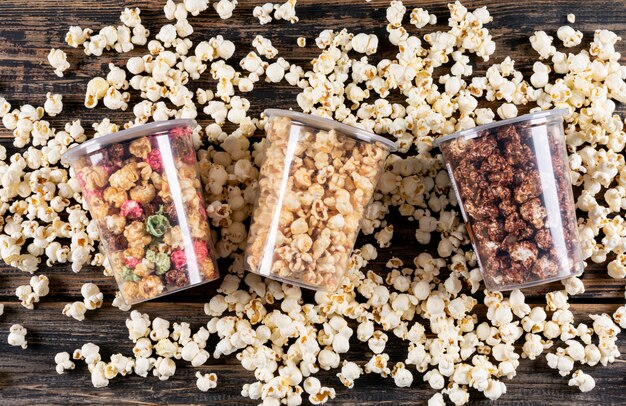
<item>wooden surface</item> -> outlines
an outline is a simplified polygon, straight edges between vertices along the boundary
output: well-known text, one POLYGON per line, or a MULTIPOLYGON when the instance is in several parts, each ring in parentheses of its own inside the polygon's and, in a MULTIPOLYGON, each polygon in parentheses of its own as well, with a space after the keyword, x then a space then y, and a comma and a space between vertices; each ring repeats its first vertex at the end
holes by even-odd
MULTIPOLYGON (((75 275, 66 266, 43 270, 51 280, 51 293, 31 311, 25 309, 15 300, 14 289, 28 282, 29 275, 4 267, 0 272, 0 302, 5 304, 5 315, 0 316, 0 404, 92 404, 155 403, 252 404, 238 394, 243 384, 254 382, 253 374, 243 369, 234 357, 211 361, 199 370, 218 372, 218 388, 208 393, 198 392, 195 383, 195 370, 180 363, 176 375, 164 383, 151 376, 146 379, 135 376, 113 380, 107 388, 93 389, 85 365, 78 362, 76 371, 60 376, 55 373, 53 357, 57 351, 72 351, 88 341, 99 344, 104 358, 117 351, 130 355, 132 346, 124 326, 126 314, 110 306, 114 288, 112 280, 103 276, 100 269, 86 269, 75 275), (81 284, 88 281, 96 282, 105 293, 107 305, 89 314, 81 324, 60 314, 64 304, 79 299, 81 284), (22 323, 28 330, 28 348, 25 352, 6 343, 7 329, 14 323, 22 323)), ((65 107, 62 115, 50 120, 58 128, 71 119, 82 118, 85 125, 106 116, 121 124, 133 113, 112 113, 101 107, 91 111, 81 108, 87 78, 106 73, 108 62, 120 62, 141 51, 120 55, 110 52, 99 58, 85 57, 81 50, 67 49, 62 40, 69 25, 79 25, 97 30, 106 24, 115 24, 123 7, 141 6, 143 23, 154 32, 165 22, 161 8, 165 1, 83 0, 1 0, 0 5, 0 93, 15 106, 27 103, 41 106, 48 91, 63 94, 65 107), (73 68, 60 80, 45 61, 50 47, 60 47, 67 50, 73 68)), ((335 1, 298 1, 297 12, 301 22, 294 25, 282 21, 260 26, 252 16, 252 8, 262 1, 241 1, 232 20, 220 21, 212 10, 190 19, 196 31, 191 38, 195 42, 220 33, 238 44, 236 58, 246 54, 254 35, 261 34, 272 39, 283 57, 304 67, 319 51, 312 45, 317 33, 326 28, 347 28, 353 32, 373 32, 384 38, 386 1, 342 0, 340 8, 335 1), (298 36, 306 36, 310 45, 303 49, 295 45, 298 36)), ((536 59, 527 39, 536 28, 554 32, 565 23, 567 13, 576 13, 576 26, 589 39, 597 28, 608 28, 626 38, 626 1, 500 1, 465 2, 468 7, 487 5, 495 19, 490 28, 497 45, 496 62, 509 54, 526 74, 536 59)), ((626 404, 626 362, 619 360, 608 367, 582 368, 596 378, 596 390, 585 394, 567 385, 567 379, 548 369, 543 358, 535 362, 522 361, 516 379, 506 381, 508 392, 499 402, 506 405, 573 404, 599 405, 626 404)), ((411 389, 396 389, 391 380, 384 381, 376 376, 367 376, 357 381, 354 390, 343 389, 334 370, 318 374, 324 384, 337 388, 336 404, 423 404, 434 393, 417 373, 411 389)), ((624 282, 609 279, 603 266, 592 265, 583 276, 587 292, 570 300, 578 321, 587 321, 587 313, 611 312, 624 301, 624 282)), ((215 284, 137 306, 138 310, 173 321, 188 321, 196 328, 208 321, 201 308, 217 288, 215 284)), ((382 250, 374 269, 384 270, 383 265, 392 254, 410 261, 417 253, 434 248, 418 246, 414 238, 414 225, 391 215, 396 231, 391 250, 382 250)), ((260 84, 250 97, 254 113, 266 107, 296 107, 295 99, 298 89, 283 85, 279 87, 260 84)), ((408 9, 419 6, 437 14, 440 30, 447 22, 446 2, 406 1, 408 9)), ((392 339, 387 347, 393 361, 404 361, 407 347, 392 339)), ((368 356, 367 348, 354 344, 346 359, 364 361, 368 356)), ((548 286, 528 291, 530 302, 541 303, 548 286)), ((198 83, 203 88, 213 86, 213 81, 205 75, 198 83)), ((472 393, 472 403, 487 403, 480 394, 472 393)), ((624 354, 626 346, 623 336, 619 347, 624 354)), ((381 52, 386 56, 392 55, 383 44, 381 52)), ((618 49, 626 53, 626 45, 618 43, 618 49)), ((479 65, 477 72, 484 71, 486 65, 479 65)), ((9 135, 6 130, 0 128, 0 135, 9 135)), ((206 123, 206 117, 201 115, 199 122, 206 123)), ((418 30, 424 33, 434 28, 418 30)), ((361 237, 360 242, 372 241, 361 237)))

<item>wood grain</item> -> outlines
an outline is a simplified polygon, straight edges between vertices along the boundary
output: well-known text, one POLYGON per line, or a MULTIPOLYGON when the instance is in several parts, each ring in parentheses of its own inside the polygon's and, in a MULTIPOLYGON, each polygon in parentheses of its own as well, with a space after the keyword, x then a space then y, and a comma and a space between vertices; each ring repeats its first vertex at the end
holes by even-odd
MULTIPOLYGON (((56 266, 45 270, 51 281, 51 294, 32 312, 21 307, 14 296, 15 287, 28 282, 28 275, 5 267, 0 272, 0 302, 5 304, 5 315, 0 318, 0 395, 3 404, 18 405, 49 404, 252 404, 239 395, 242 385, 254 381, 253 375, 243 369, 233 357, 211 361, 199 370, 218 372, 219 388, 208 393, 200 393, 195 386, 195 370, 180 363, 177 375, 164 383, 151 376, 145 379, 136 376, 113 380, 108 388, 92 389, 86 368, 79 363, 76 370, 61 376, 55 374, 53 358, 57 351, 71 351, 89 341, 100 345, 104 356, 117 352, 129 354, 132 347, 124 325, 126 314, 108 305, 88 315, 82 324, 60 314, 64 303, 79 299, 81 284, 91 280, 101 287, 109 303, 115 290, 112 279, 103 276, 100 269, 89 268, 75 275, 66 266, 56 266), (29 348, 24 351, 6 344, 6 331, 17 321, 28 329, 29 348)), ((63 93, 64 113, 49 120, 57 129, 70 120, 81 118, 85 126, 106 116, 122 125, 133 113, 112 113, 101 107, 89 111, 82 107, 84 90, 89 77, 106 74, 108 63, 122 64, 128 57, 143 54, 143 48, 124 55, 108 52, 101 58, 85 57, 80 49, 68 49, 62 41, 70 24, 96 29, 116 22, 123 7, 141 7, 143 23, 154 33, 166 22, 162 12, 163 0, 136 1, 112 0, 87 1, 3 0, 0 4, 0 94, 16 105, 25 104, 42 105, 47 92, 63 93), (64 78, 57 78, 45 60, 51 46, 67 50, 72 67, 64 78)), ((196 31, 190 38, 195 42, 220 34, 238 43, 237 59, 246 54, 255 35, 261 34, 273 41, 283 57, 304 67, 319 51, 314 45, 314 37, 325 28, 345 28, 353 32, 373 32, 384 38, 386 0, 374 0, 368 3, 361 0, 331 1, 299 0, 297 8, 300 22, 293 25, 283 21, 261 26, 252 17, 252 9, 262 1, 241 1, 232 19, 222 22, 212 10, 190 19, 196 31), (307 48, 298 48, 295 40, 302 35, 308 39, 307 48)), ((510 55, 522 71, 528 75, 536 58, 527 38, 536 30, 546 30, 553 34, 566 20, 567 13, 576 13, 576 27, 589 39, 598 28, 611 29, 626 39, 626 1, 504 1, 492 0, 467 3, 469 7, 487 6, 495 19, 489 28, 499 48, 489 63, 477 63, 475 73, 483 72, 493 62, 510 55)), ((508 405, 570 405, 574 404, 599 405, 626 404, 625 384, 626 362, 621 360, 607 367, 583 368, 597 379, 597 390, 584 394, 567 385, 567 380, 545 366, 545 359, 534 362, 523 361, 514 380, 507 382, 508 392, 499 402, 508 405)), ((353 390, 343 389, 335 375, 337 370, 320 373, 321 381, 338 389, 334 403, 343 405, 422 404, 434 393, 417 373, 411 389, 396 389, 391 381, 369 376, 360 379, 353 390)), ((586 321, 588 313, 611 312, 624 301, 624 282, 607 278, 605 265, 590 264, 583 278, 587 292, 572 299, 572 309, 580 321, 586 321)), ((207 321, 201 305, 213 295, 218 284, 212 284, 138 306, 138 310, 173 321, 188 321, 195 329, 207 321)), ((396 227, 392 248, 383 251, 371 268, 384 273, 384 263, 393 255, 409 263, 418 252, 435 251, 436 241, 427 246, 416 245, 413 224, 402 219, 394 212, 388 218, 396 227)), ((284 84, 270 86, 260 82, 250 97, 254 114, 270 104, 274 107, 297 107, 295 100, 298 90, 284 84)), ((439 16, 438 26, 410 31, 420 33, 445 28, 447 20, 446 1, 422 2, 406 1, 407 8, 423 7, 439 16)), ((393 361, 404 361, 407 345, 391 339, 388 350, 393 361)), ((526 290, 530 303, 541 303, 546 292, 560 284, 526 290)), ((346 359, 362 361, 369 355, 367 347, 355 344, 346 359)), ((394 57, 386 40, 381 42, 380 57, 394 57)), ((193 85, 205 88, 215 85, 211 78, 206 75, 193 85)), ((487 403, 480 394, 473 393, 472 403, 487 403)), ((372 242, 372 237, 360 237, 359 243, 372 242)), ((208 124, 208 118, 201 113, 200 124, 208 124)), ((1 128, 0 136, 11 134, 1 128)), ((623 340, 619 348, 626 353, 623 340)))

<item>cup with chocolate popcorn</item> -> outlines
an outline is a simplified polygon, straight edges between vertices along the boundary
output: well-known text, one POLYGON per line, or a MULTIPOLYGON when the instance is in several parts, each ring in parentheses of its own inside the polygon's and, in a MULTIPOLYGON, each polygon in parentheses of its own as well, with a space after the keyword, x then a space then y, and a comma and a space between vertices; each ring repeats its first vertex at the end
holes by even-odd
POLYGON ((216 267, 191 132, 196 126, 195 120, 172 120, 144 125, 92 139, 66 152, 62 161, 70 164, 80 184, 91 215, 98 227, 101 242, 122 294, 127 304, 133 304, 181 290, 217 279, 219 275, 216 267))
POLYGON ((584 266, 577 228, 576 212, 570 177, 563 125, 563 117, 568 110, 560 109, 534 113, 462 131, 443 137, 436 141, 443 153, 461 211, 477 255, 486 287, 491 290, 511 290, 558 280, 581 274, 584 266))
POLYGON ((260 171, 258 200, 254 209, 245 258, 245 267, 249 271, 306 288, 335 291, 344 277, 364 212, 372 197, 389 152, 397 150, 394 143, 372 133, 327 119, 290 111, 270 109, 264 112, 268 117, 265 157, 260 171))

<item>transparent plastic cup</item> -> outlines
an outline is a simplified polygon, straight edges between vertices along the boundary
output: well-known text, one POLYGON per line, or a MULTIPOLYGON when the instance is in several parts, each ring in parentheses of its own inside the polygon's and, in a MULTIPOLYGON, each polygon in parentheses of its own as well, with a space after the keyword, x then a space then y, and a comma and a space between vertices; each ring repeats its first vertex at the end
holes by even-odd
POLYGON ((344 277, 364 212, 372 197, 389 152, 396 150, 394 143, 372 133, 327 119, 290 111, 272 109, 264 111, 268 118, 265 158, 260 171, 258 199, 254 211, 245 256, 245 267, 248 271, 306 288, 329 291, 335 291, 344 277))
POLYGON ((577 228, 577 222, 562 120, 568 110, 561 109, 535 113, 466 130, 441 138, 436 143, 442 151, 463 216, 478 259, 486 287, 491 290, 508 290, 528 287, 562 279, 581 274, 584 266, 577 228))
POLYGON ((97 225, 103 247, 124 299, 130 305, 185 289, 219 278, 203 200, 196 156, 192 141, 192 131, 196 124, 194 120, 173 120, 153 123, 92 139, 66 152, 61 159, 70 164, 79 181, 93 220, 97 225))

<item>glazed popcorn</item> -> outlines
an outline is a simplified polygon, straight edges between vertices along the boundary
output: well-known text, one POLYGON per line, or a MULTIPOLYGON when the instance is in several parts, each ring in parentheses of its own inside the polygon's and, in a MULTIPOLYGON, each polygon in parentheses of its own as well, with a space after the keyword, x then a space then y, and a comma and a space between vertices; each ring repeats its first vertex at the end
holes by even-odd
POLYGON ((361 142, 335 130, 317 130, 311 127, 295 126, 288 116, 275 116, 270 119, 268 130, 268 145, 259 181, 260 193, 253 217, 249 239, 251 243, 246 249, 246 268, 256 273, 331 291, 335 290, 339 284, 347 267, 350 253, 359 227, 359 221, 374 191, 376 181, 388 152, 387 147, 380 143, 361 142), (292 161, 288 176, 282 175, 285 161, 292 161), (277 201, 283 201, 279 214, 275 214, 277 201), (293 128, 298 130, 297 139, 293 138, 293 128), (266 252, 272 252, 272 258, 266 258, 266 252), (287 188, 283 190, 282 182, 286 182, 287 188), (290 145, 298 146, 295 151, 290 145))
MULTIPOLYGON (((82 156, 72 163, 82 187, 92 217, 96 222, 101 237, 105 245, 109 261, 126 303, 132 304, 186 287, 218 278, 212 256, 212 246, 197 174, 196 158, 190 143, 191 128, 181 125, 162 132, 106 146, 87 156, 82 156), (180 191, 172 188, 180 187, 180 191)), ((88 309, 102 303, 95 285, 85 285, 82 292, 88 309)))
POLYGON ((550 124, 550 119, 546 118, 545 134, 547 149, 536 149, 539 133, 522 121, 486 130, 470 140, 461 137, 443 143, 441 147, 450 166, 464 212, 467 217, 477 252, 481 261, 484 279, 487 286, 496 289, 525 286, 529 284, 568 277, 582 272, 582 259, 576 229, 574 204, 570 189, 567 164, 564 160, 564 148, 559 138, 559 124, 550 124), (541 187, 549 173, 540 172, 539 166, 544 159, 551 159, 554 172, 554 191, 549 192, 541 187), (562 230, 549 225, 559 219, 562 230))

